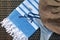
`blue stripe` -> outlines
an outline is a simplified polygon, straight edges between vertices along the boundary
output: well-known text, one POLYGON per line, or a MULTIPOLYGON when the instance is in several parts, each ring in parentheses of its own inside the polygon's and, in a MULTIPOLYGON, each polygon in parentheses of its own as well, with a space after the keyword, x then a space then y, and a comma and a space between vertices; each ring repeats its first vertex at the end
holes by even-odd
POLYGON ((27 0, 38 12, 39 10, 29 1, 31 0, 27 0))
POLYGON ((27 14, 20 6, 19 8, 27 15, 27 14))
MULTIPOLYGON (((27 15, 27 14, 20 6, 19 8, 27 15)), ((39 26, 38 23, 33 21, 37 26, 39 26)), ((27 8, 25 5, 24 6, 27 8)), ((28 10, 30 11, 29 8, 28 10)))
POLYGON ((20 18, 18 17, 22 15, 16 10, 14 10, 8 17, 19 29, 20 30, 28 37, 29 37, 37 30, 35 30, 33 26, 32 28, 32 25, 28 22, 26 18, 20 18))
MULTIPOLYGON (((35 30, 33 26, 32 28, 32 25, 28 22, 26 18, 21 18, 21 19, 18 17, 22 15, 16 10, 14 10, 8 17, 20 30, 22 30, 23 33, 28 37, 29 37, 37 30, 35 30)), ((27 13, 23 10, 25 9, 23 9, 20 7, 19 7, 21 11, 22 9, 22 13, 23 11, 27 16, 27 13)), ((30 9, 27 7, 26 6, 24 7, 29 9, 28 10, 30 9)), ((36 7, 32 4, 35 8, 36 10, 36 7)))
MULTIPOLYGON (((27 6, 23 3, 22 3, 24 7, 30 11, 30 9, 26 7, 27 6)), ((19 8, 27 15, 27 14, 20 6, 19 8)), ((33 21, 37 26, 39 26, 38 23, 33 21)))
POLYGON ((23 2, 22 4, 23 6, 30 11, 31 11, 23 2))
MULTIPOLYGON (((27 9, 29 10, 27 11, 32 11, 23 3, 21 4, 27 9)), ((26 10, 24 10, 20 7, 19 8, 26 14, 28 14, 24 11, 26 10)), ((39 26, 38 22, 34 21, 33 22, 38 26, 39 26)))
POLYGON ((39 4, 39 0, 35 0, 38 2, 39 4))
POLYGON ((36 20, 32 21, 39 27, 41 26, 38 25, 40 25, 36 20))
POLYGON ((39 5, 39 3, 35 0, 34 1, 39 5))
MULTIPOLYGON (((35 10, 37 13, 38 11, 27 0, 25 2, 23 2, 27 8, 28 7, 31 10, 30 7, 32 8, 32 10, 35 10)), ((34 1, 31 1, 35 6, 38 9, 38 4, 35 2, 34 1), (36 5, 34 3, 36 3, 36 5), (36 6, 37 5, 37 6, 36 6)))

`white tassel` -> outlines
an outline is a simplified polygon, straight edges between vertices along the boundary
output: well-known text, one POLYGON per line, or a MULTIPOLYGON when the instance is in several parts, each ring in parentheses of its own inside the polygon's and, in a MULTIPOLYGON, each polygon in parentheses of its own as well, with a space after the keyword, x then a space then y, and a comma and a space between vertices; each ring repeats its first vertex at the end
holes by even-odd
POLYGON ((17 29, 12 29, 11 33, 9 34, 12 35, 12 33, 16 32, 16 34, 19 30, 16 28, 17 29))
POLYGON ((0 26, 4 27, 5 26, 7 21, 6 18, 1 22, 2 25, 0 26))
POLYGON ((9 36, 10 34, 13 38, 13 40, 28 40, 28 39, 21 30, 20 30, 15 26, 17 25, 15 25, 7 18, 6 18, 1 22, 0 23, 1 24, 3 24, 1 26, 5 28, 7 33, 9 33, 9 36))
POLYGON ((7 31, 5 32, 11 31, 9 30, 17 28, 13 25, 11 26, 5 30, 7 31))

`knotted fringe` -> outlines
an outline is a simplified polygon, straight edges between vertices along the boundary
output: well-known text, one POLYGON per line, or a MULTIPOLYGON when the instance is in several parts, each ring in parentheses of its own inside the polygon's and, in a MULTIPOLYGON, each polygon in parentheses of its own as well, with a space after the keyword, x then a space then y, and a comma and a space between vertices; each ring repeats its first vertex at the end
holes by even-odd
POLYGON ((9 36, 10 34, 13 38, 13 40, 28 40, 28 39, 21 30, 18 29, 15 24, 14 24, 7 18, 6 18, 1 22, 0 22, 2 25, 1 26, 5 28, 7 33, 9 33, 9 36))

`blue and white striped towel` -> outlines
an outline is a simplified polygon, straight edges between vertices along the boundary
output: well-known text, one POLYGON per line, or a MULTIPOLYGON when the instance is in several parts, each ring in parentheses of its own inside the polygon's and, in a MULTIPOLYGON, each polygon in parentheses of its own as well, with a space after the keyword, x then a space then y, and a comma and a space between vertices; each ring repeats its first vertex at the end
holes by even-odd
POLYGON ((4 19, 1 23, 3 25, 0 25, 6 29, 6 33, 7 31, 13 38, 13 40, 28 40, 28 39, 39 27, 38 23, 37 22, 36 20, 35 22, 35 18, 39 19, 39 15, 38 12, 39 14, 38 10, 39 11, 38 7, 39 3, 39 0, 26 0, 22 2, 17 8, 13 10, 9 16, 4 19))

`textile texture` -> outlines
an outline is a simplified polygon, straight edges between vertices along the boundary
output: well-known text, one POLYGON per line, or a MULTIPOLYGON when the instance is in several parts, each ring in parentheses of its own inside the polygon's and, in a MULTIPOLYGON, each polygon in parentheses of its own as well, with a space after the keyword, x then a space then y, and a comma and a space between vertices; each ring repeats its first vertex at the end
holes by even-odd
MULTIPOLYGON (((0 0, 0 21, 1 21, 11 13, 13 9, 14 9, 24 0, 0 0)), ((0 40, 12 40, 12 38, 6 31, 5 33, 6 30, 0 26, 0 33, 1 37, 0 35, 0 40), (4 35, 5 35, 5 36, 4 37, 4 35)), ((40 36, 39 32, 40 32, 38 28, 37 32, 34 33, 29 39, 29 40, 33 40, 34 39, 35 40, 39 40, 39 36, 40 36)))
MULTIPOLYGON (((14 9, 24 0, 0 0, 0 21, 1 21, 9 15, 12 11, 14 9)), ((0 24, 0 40, 12 40, 13 38, 6 32, 5 28, 2 28, 0 24)), ((40 40, 40 29, 39 29, 28 39, 31 40, 40 40)), ((60 35, 59 35, 55 33, 53 33, 53 34, 50 38, 50 40, 60 40, 60 35)))

